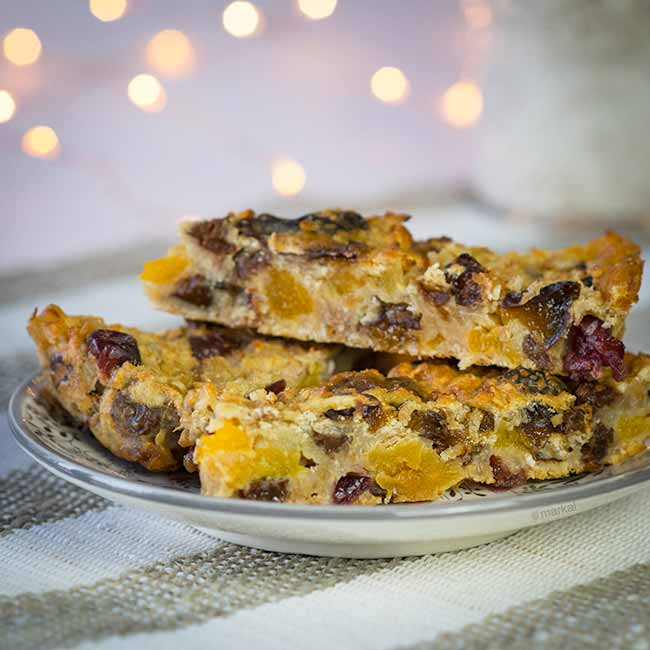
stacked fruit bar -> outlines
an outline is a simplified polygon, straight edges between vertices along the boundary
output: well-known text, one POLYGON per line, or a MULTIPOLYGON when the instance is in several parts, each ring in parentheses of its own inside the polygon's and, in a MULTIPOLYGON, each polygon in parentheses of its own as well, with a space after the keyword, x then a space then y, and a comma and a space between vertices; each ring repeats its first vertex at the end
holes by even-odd
POLYGON ((186 326, 158 335, 106 324, 93 317, 71 317, 51 306, 29 322, 51 392, 115 454, 153 470, 198 469, 205 495, 306 503, 373 504, 432 500, 465 480, 507 488, 530 480, 559 477, 618 463, 645 450, 650 427, 650 356, 626 354, 621 340, 627 315, 637 298, 642 269, 638 246, 611 232, 587 244, 555 251, 497 254, 487 249, 465 246, 445 237, 414 242, 399 213, 367 218, 351 211, 327 210, 291 220, 249 211, 181 226, 181 242, 163 258, 146 263, 142 279, 155 306, 186 318, 186 326))

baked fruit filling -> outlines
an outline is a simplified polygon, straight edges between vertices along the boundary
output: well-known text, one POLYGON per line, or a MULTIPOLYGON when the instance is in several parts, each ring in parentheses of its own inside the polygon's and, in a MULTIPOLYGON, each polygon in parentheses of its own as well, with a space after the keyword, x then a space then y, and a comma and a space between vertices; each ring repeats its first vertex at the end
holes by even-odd
POLYGON ((236 327, 250 327, 264 334, 333 343, 421 357, 457 358, 461 368, 481 365, 542 370, 580 380, 600 378, 603 368, 610 368, 619 379, 625 375, 622 340, 625 319, 638 294, 642 270, 638 246, 612 232, 587 244, 556 251, 539 250, 499 255, 487 249, 463 245, 444 237, 416 242, 404 226, 407 216, 393 213, 366 218, 350 210, 330 209, 291 220, 250 211, 181 226, 180 243, 166 257, 146 264, 142 277, 148 294, 157 307, 189 318, 236 327))
POLYGON ((32 316, 27 330, 35 341, 47 387, 61 404, 80 422, 88 426, 98 440, 113 453, 121 458, 139 463, 152 471, 170 471, 184 466, 194 469, 191 451, 179 444, 183 431, 181 416, 185 395, 197 382, 211 382, 225 393, 244 394, 259 388, 279 392, 287 387, 299 387, 322 383, 337 369, 348 369, 358 354, 342 350, 340 346, 311 345, 262 337, 246 330, 232 330, 221 326, 190 322, 184 327, 156 334, 116 325, 107 326, 101 318, 66 315, 58 306, 51 305, 41 312, 32 316))
POLYGON ((650 415, 650 357, 628 356, 629 376, 619 383, 608 373, 601 383, 563 380, 543 372, 521 368, 514 370, 478 369, 461 371, 444 362, 402 363, 384 375, 375 370, 338 374, 320 387, 286 390, 278 395, 259 390, 244 397, 225 396, 210 385, 198 386, 187 394, 184 410, 188 444, 195 444, 194 460, 200 471, 202 490, 205 495, 279 501, 362 505, 432 500, 465 480, 509 489, 532 479, 556 478, 618 462, 645 449, 650 415))

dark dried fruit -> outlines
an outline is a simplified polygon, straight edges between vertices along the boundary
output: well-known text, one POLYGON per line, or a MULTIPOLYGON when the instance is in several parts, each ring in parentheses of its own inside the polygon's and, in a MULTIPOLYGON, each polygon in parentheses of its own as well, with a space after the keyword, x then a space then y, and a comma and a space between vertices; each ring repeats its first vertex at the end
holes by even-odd
POLYGON ((212 304, 212 292, 209 284, 203 275, 197 274, 180 281, 177 285, 175 290, 171 295, 196 306, 207 307, 212 304))
POLYGON ((520 305, 504 308, 507 313, 521 321, 532 333, 536 333, 542 338, 544 347, 548 349, 562 337, 568 331, 570 323, 570 309, 573 303, 580 295, 580 284, 572 281, 559 281, 543 287, 535 297, 520 305))
POLYGON ((133 400, 125 393, 120 391, 116 396, 111 405, 111 415, 117 429, 125 434, 138 436, 155 435, 162 430, 170 432, 180 428, 180 422, 178 414, 174 406, 156 407, 149 407, 133 400))
POLYGON ((127 362, 137 365, 141 364, 141 357, 136 339, 127 333, 105 329, 97 329, 87 339, 88 352, 95 358, 99 369, 104 375, 110 375, 114 369, 127 362))
POLYGON ((442 451, 447 448, 458 442, 458 434, 450 430, 448 426, 446 417, 444 412, 437 410, 428 410, 424 411, 416 410, 411 413, 408 425, 412 430, 417 432, 421 437, 431 441, 433 449, 438 451, 442 451))
POLYGON ((358 243, 348 243, 346 244, 333 244, 330 246, 322 246, 308 247, 304 249, 303 254, 306 258, 313 260, 326 258, 335 259, 346 259, 350 260, 359 258, 360 254, 366 251, 368 247, 364 244, 358 243))
POLYGON ((593 316, 585 316, 579 325, 571 328, 568 338, 568 350, 564 362, 564 369, 572 380, 579 381, 598 379, 601 375, 603 366, 610 367, 614 378, 619 382, 626 377, 625 350, 623 343, 611 335, 611 330, 604 327, 601 320, 593 316))
POLYGON ((367 422, 369 430, 373 432, 381 425, 384 420, 384 416, 383 409, 379 401, 374 402, 368 402, 361 405, 361 417, 367 422))
POLYGON ((235 246, 225 240, 225 222, 219 218, 206 221, 198 222, 191 227, 188 232, 190 236, 194 237, 202 247, 218 255, 225 255, 235 251, 235 246))
POLYGON ((521 391, 531 394, 558 395, 567 389, 564 383, 558 378, 539 371, 519 367, 514 369, 506 371, 501 375, 502 380, 507 381, 518 387, 521 391))
POLYGON ((542 343, 540 343, 534 335, 529 333, 525 335, 522 344, 522 351, 535 365, 538 370, 548 370, 551 365, 551 361, 547 352, 542 343))
POLYGON ((588 275, 589 276, 584 276, 581 280, 582 284, 587 287, 589 287, 589 288, 593 286, 593 277, 588 275))
POLYGON ((324 213, 311 213, 301 217, 297 222, 308 222, 317 224, 318 230, 324 233, 330 234, 334 234, 341 231, 350 232, 357 230, 367 230, 369 226, 360 214, 352 211, 345 211, 331 210, 324 213))
POLYGON ((202 336, 192 336, 188 337, 189 344, 191 349, 192 356, 198 360, 221 355, 226 355, 245 346, 250 340, 250 335, 244 332, 213 325, 208 333, 202 336))
POLYGON ((347 394, 362 393, 371 389, 384 386, 386 381, 383 375, 374 370, 369 370, 353 373, 343 373, 334 377, 327 385, 327 391, 331 394, 338 395, 347 394))
POLYGON ((387 492, 377 485, 371 477, 355 473, 348 473, 337 481, 333 492, 332 499, 333 503, 338 504, 350 504, 356 501, 364 492, 369 491, 375 496, 384 498, 387 492))
POLYGON ((517 472, 512 472, 500 457, 492 455, 489 460, 489 463, 492 469, 494 480, 494 487, 507 489, 519 486, 525 484, 526 480, 526 474, 524 469, 517 472))
POLYGON ((574 387, 572 391, 576 397, 576 405, 587 404, 591 406, 595 409, 610 405, 615 401, 619 394, 615 389, 605 384, 597 382, 583 382, 574 387))
POLYGON ((276 479, 262 478, 257 480, 250 482, 245 490, 238 490, 235 494, 236 497, 244 499, 263 501, 280 502, 285 501, 288 495, 289 479, 276 479))
POLYGON ((329 454, 336 453, 348 444, 350 440, 349 436, 342 434, 338 435, 334 434, 322 434, 312 430, 311 436, 315 444, 329 454))
POLYGON ((529 438, 536 447, 542 447, 547 441, 551 434, 555 433, 556 429, 551 420, 557 413, 555 410, 541 403, 535 402, 528 407, 523 411, 524 420, 520 425, 519 430, 529 438))
POLYGON ((307 468, 315 467, 317 464, 314 460, 305 456, 301 452, 299 460, 299 464, 304 467, 307 468))
POLYGON ((511 291, 506 294, 500 304, 505 307, 511 307, 516 306, 520 304, 523 297, 524 293, 523 291, 511 291))
POLYGON ((352 407, 341 409, 329 409, 322 414, 329 419, 335 421, 343 421, 348 419, 353 416, 355 409, 356 408, 352 407))
POLYGON ((271 256, 270 252, 265 248, 255 251, 248 251, 244 249, 237 252, 234 257, 235 274, 240 279, 244 280, 248 278, 264 268, 269 264, 271 256))
POLYGON ((447 269, 455 265, 463 266, 465 270, 461 274, 455 275, 450 271, 445 271, 445 278, 451 286, 451 293, 454 295, 456 303, 461 306, 474 306, 482 301, 482 290, 479 284, 475 282, 474 275, 480 273, 485 273, 487 270, 477 260, 467 253, 462 253, 452 262, 445 267, 447 269))
POLYGON ((495 427, 495 420, 494 415, 490 412, 486 411, 483 415, 481 421, 479 425, 479 433, 488 433, 494 431, 495 427))
POLYGON ((70 374, 73 370, 71 366, 65 362, 63 355, 60 353, 56 353, 50 356, 49 361, 50 374, 55 387, 67 384, 69 380, 70 374))
POLYGON ((613 430, 599 422, 595 425, 591 439, 583 445, 581 451, 582 457, 588 469, 593 470, 600 466, 607 453, 608 449, 614 438, 614 434, 613 430))
POLYGON ((575 406, 564 413, 562 422, 559 428, 563 433, 582 432, 586 429, 588 414, 588 409, 584 406, 575 406))
POLYGON ((283 378, 265 386, 265 390, 272 393, 277 394, 283 392, 286 388, 286 382, 283 378))
POLYGON ((445 289, 427 288, 420 284, 420 291, 426 300, 436 306, 442 306, 448 303, 451 298, 451 293, 445 289))
POLYGON ((396 391, 401 389, 406 390, 414 394, 423 399, 427 399, 428 393, 413 379, 409 377, 394 377, 390 378, 387 378, 385 384, 385 389, 390 392, 396 391))
POLYGON ((387 303, 378 298, 379 304, 379 309, 377 315, 372 321, 365 323, 364 327, 372 328, 380 331, 387 337, 393 340, 402 341, 407 334, 413 330, 420 330, 421 314, 414 313, 409 307, 408 303, 387 303))
POLYGON ((297 232, 300 230, 300 222, 296 219, 283 219, 267 213, 261 214, 249 217, 237 221, 236 226, 239 233, 244 236, 255 238, 259 240, 264 240, 274 233, 297 232))

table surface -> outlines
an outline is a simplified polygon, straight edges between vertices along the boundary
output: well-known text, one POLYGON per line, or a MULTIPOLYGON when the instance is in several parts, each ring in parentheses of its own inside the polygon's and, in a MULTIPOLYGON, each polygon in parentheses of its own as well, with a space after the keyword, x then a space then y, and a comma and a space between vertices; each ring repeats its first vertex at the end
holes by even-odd
MULTIPOLYGON (((143 298, 135 274, 144 257, 155 253, 159 246, 145 244, 116 258, 73 261, 47 272, 0 276, 0 449, 0 637, 12 648, 200 648, 217 643, 229 648, 265 647, 283 649, 288 647, 337 648, 357 650, 405 648, 650 648, 650 545, 650 491, 645 489, 619 502, 564 520, 526 530, 484 547, 420 558, 362 561, 275 554, 226 544, 188 526, 114 504, 57 479, 38 467, 17 449, 8 432, 5 410, 10 390, 37 365, 24 325, 32 309, 54 301, 71 313, 98 313, 108 320, 147 327, 166 327, 178 320, 153 311, 143 298)), ((413 219, 413 230, 420 235, 444 232, 456 238, 503 249, 531 245, 559 245, 581 236, 558 228, 550 234, 531 224, 491 220, 462 205, 413 219)), ((646 345, 650 292, 645 289, 630 319, 625 343, 634 351, 646 345)))

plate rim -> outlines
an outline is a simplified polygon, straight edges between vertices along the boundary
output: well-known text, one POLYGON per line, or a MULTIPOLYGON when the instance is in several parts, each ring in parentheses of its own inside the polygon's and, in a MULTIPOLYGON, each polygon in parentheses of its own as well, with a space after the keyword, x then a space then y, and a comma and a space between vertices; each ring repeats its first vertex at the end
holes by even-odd
POLYGON ((110 475, 100 469, 91 469, 45 446, 23 423, 22 410, 31 389, 35 388, 40 372, 35 372, 22 381, 14 390, 9 401, 7 412, 9 427, 18 446, 31 457, 49 470, 76 484, 87 485, 126 497, 149 501, 168 506, 230 515, 319 520, 345 520, 371 522, 383 522, 387 520, 402 519, 435 521, 441 519, 521 513, 530 510, 556 507, 569 502, 577 503, 613 493, 621 492, 650 481, 650 462, 637 470, 608 477, 581 485, 570 485, 561 490, 532 492, 500 498, 465 501, 437 501, 413 504, 388 504, 378 507, 357 505, 309 504, 264 502, 228 497, 208 497, 174 488, 141 483, 110 475))

